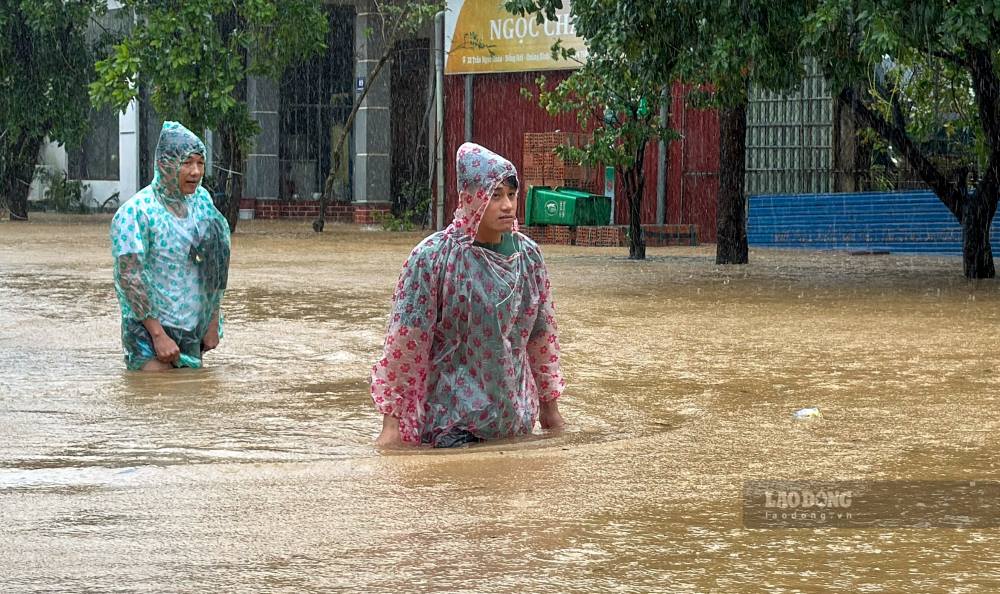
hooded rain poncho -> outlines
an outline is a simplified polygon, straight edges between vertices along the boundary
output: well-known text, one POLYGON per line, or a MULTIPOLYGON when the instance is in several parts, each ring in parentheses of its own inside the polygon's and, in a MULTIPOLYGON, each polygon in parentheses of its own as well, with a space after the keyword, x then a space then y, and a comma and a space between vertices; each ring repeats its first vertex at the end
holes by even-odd
POLYGON ((136 370, 155 355, 140 323, 150 317, 160 322, 182 349, 178 366, 201 367, 200 342, 214 316, 218 313, 219 334, 222 335, 222 319, 219 308, 227 283, 230 252, 230 235, 228 223, 214 205, 208 192, 199 185, 192 195, 184 195, 180 188, 180 165, 193 154, 207 155, 206 148, 198 137, 179 123, 167 121, 163 125, 155 153, 156 169, 153 182, 120 206, 112 221, 111 234, 115 287, 122 315, 122 336, 127 367, 136 370), (194 337, 182 344, 176 336, 194 337))
POLYGON ((548 274, 537 244, 514 229, 513 238, 518 250, 510 257, 474 243, 479 224, 496 187, 516 172, 511 162, 480 146, 466 142, 457 153, 459 204, 450 227, 427 238, 413 249, 402 270, 392 298, 392 308, 382 357, 372 368, 371 395, 378 411, 397 418, 405 442, 435 444, 452 431, 466 431, 483 440, 531 433, 538 415, 539 402, 558 399, 565 385, 559 369, 560 349, 548 274))

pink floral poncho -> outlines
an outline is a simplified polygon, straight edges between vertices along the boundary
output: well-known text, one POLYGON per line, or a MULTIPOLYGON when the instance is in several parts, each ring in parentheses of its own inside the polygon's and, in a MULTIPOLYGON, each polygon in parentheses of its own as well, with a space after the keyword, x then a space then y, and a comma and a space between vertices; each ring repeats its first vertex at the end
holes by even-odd
POLYGON ((537 244, 516 230, 512 233, 517 250, 511 257, 473 244, 481 218, 497 186, 517 172, 509 161, 478 145, 465 143, 457 153, 459 204, 450 227, 430 236, 415 247, 405 263, 392 298, 392 306, 382 358, 372 367, 371 395, 379 412, 397 417, 404 442, 433 444, 452 431, 466 431, 483 440, 531 433, 538 415, 539 402, 557 399, 565 386, 559 370, 560 349, 548 274, 537 244))

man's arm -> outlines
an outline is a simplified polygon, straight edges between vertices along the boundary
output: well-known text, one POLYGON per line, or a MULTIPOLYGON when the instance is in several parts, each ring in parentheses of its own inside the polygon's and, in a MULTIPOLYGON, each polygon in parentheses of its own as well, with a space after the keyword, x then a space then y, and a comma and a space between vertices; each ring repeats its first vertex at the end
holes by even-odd
POLYGON ((152 338, 157 360, 164 363, 174 363, 178 361, 180 357, 180 351, 175 341, 166 334, 160 322, 154 318, 145 318, 142 322, 144 326, 152 338))
POLYGON ((556 429, 562 427, 565 423, 559 411, 557 401, 562 394, 565 384, 560 368, 560 346, 558 338, 558 328, 555 317, 555 309, 548 274, 543 261, 539 259, 533 271, 537 285, 540 287, 539 304, 534 327, 527 344, 529 366, 537 387, 539 399, 539 421, 543 429, 556 429))
POLYGON ((205 334, 202 339, 201 347, 202 353, 215 349, 218 345, 220 341, 219 330, 219 311, 217 308, 209 323, 205 334))
POLYGON ((168 336, 157 318, 150 299, 149 291, 143 277, 144 270, 142 260, 139 254, 123 254, 117 259, 118 273, 118 280, 125 299, 135 318, 141 320, 152 340, 157 360, 164 363, 174 363, 179 360, 180 352, 176 342, 168 336))

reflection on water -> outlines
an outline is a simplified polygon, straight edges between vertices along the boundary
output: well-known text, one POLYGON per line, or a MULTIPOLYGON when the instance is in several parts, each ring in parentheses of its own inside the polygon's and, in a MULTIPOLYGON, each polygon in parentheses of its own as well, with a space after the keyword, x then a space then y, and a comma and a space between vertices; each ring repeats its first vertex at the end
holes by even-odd
POLYGON ((998 290, 996 281, 966 283, 956 259, 777 252, 753 253, 747 267, 715 267, 713 248, 650 248, 647 262, 628 262, 618 249, 544 246, 555 288, 569 387, 562 406, 568 430, 445 452, 378 452, 370 445, 380 424, 367 399, 367 371, 381 344, 390 293, 400 265, 418 235, 371 232, 339 225, 319 236, 304 223, 243 221, 235 239, 225 338, 204 369, 141 376, 123 371, 105 221, 47 217, 25 225, 0 223, 0 530, 3 591, 417 591, 480 592, 996 591, 1000 585, 996 528, 954 530, 826 529, 751 530, 740 527, 740 498, 745 480, 997 480, 998 290), (791 412, 817 405, 824 417, 801 421, 791 412))

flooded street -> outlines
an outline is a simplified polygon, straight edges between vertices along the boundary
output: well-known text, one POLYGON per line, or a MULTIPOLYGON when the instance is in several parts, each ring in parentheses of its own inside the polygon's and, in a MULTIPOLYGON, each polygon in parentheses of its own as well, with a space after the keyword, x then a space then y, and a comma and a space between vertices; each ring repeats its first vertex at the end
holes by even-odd
POLYGON ((966 282, 958 259, 753 250, 749 267, 715 267, 714 247, 650 248, 647 262, 628 262, 625 249, 543 246, 554 288, 568 386, 560 407, 569 427, 560 435, 440 452, 379 453, 371 446, 381 424, 368 398, 368 370, 381 348, 392 286, 417 234, 391 234, 336 224, 317 236, 306 221, 243 221, 234 237, 224 339, 202 370, 141 375, 124 371, 106 219, 35 214, 29 224, 0 223, 0 589, 4 592, 668 592, 990 592, 1000 590, 1000 528, 745 529, 741 523, 741 493, 747 480, 999 480, 1000 282, 966 282), (823 418, 796 421, 793 411, 818 406, 823 418))

